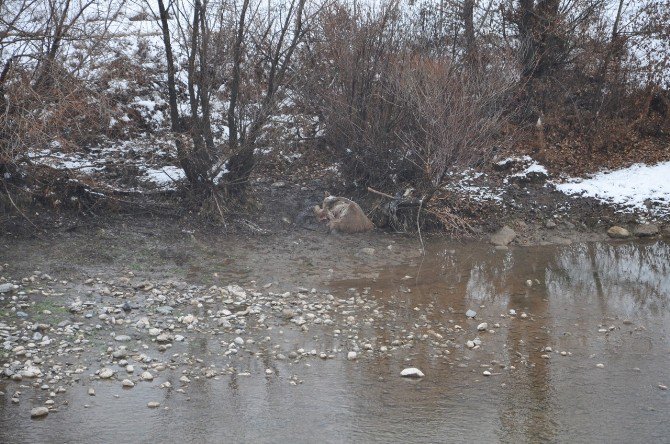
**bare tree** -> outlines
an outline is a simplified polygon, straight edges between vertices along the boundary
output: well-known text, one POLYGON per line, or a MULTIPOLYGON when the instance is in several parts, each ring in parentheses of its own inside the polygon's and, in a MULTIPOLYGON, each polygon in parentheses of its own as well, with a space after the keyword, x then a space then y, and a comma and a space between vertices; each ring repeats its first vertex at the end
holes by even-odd
POLYGON ((184 137, 179 136, 177 141, 180 161, 192 186, 206 195, 220 187, 227 195, 242 195, 255 164, 256 144, 264 126, 276 109, 279 91, 290 82, 292 56, 305 36, 305 0, 294 0, 283 6, 267 5, 266 15, 260 12, 264 4, 243 0, 239 3, 223 3, 212 6, 205 0, 196 0, 188 7, 172 5, 180 42, 187 55, 186 82, 190 113, 187 118, 180 116, 176 92, 175 67, 168 10, 163 0, 158 0, 166 54, 172 126, 172 130, 179 135, 188 133, 191 140, 187 147, 184 137), (227 134, 225 143, 217 142, 212 127, 211 96, 216 93, 228 98, 226 115, 227 134), (253 84, 249 70, 255 64, 263 67, 263 80, 253 84))

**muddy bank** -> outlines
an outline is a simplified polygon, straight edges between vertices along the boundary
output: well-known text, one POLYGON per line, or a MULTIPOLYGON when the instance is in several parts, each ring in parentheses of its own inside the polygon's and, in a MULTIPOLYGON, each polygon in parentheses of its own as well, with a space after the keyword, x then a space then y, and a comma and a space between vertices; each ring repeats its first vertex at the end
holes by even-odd
POLYGON ((9 442, 119 440, 123 442, 194 440, 199 442, 244 441, 313 441, 315 432, 325 442, 368 441, 660 441, 670 432, 664 424, 670 409, 667 375, 670 315, 670 246, 662 241, 581 243, 498 250, 485 243, 456 243, 428 237, 425 257, 415 238, 383 234, 339 237, 304 231, 282 236, 228 237, 139 224, 74 231, 47 239, 2 239, 0 321, 2 375, 0 379, 0 441, 9 442), (415 381, 400 378, 401 369, 417 366, 426 376, 415 381), (31 419, 31 410, 42 406, 49 412, 43 419, 31 419))

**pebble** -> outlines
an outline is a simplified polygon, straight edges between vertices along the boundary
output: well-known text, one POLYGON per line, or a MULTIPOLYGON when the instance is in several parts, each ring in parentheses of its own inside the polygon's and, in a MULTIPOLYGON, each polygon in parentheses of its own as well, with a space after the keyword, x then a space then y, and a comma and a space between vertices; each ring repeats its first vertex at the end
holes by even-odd
POLYGON ((413 367, 409 367, 411 368, 406 368, 402 370, 400 374, 402 377, 415 378, 421 378, 425 376, 423 372, 417 368, 413 367))
POLYGON ((122 342, 126 342, 131 340, 131 337, 127 335, 116 335, 115 338, 116 341, 122 342))
POLYGON ((110 369, 106 368, 104 368, 100 371, 99 376, 102 379, 107 379, 111 378, 114 374, 114 371, 110 369))
POLYGON ((602 368, 601 369, 605 367, 605 365, 601 363, 600 363, 596 364, 597 369, 598 368, 602 368))
POLYGON ((475 316, 477 315, 476 311, 470 309, 466 311, 466 317, 471 318, 477 317, 475 316))
POLYGON ((37 418, 44 417, 48 415, 49 411, 47 407, 36 407, 31 410, 30 415, 31 413, 31 418, 37 418))
POLYGON ((493 374, 490 371, 486 370, 481 373, 485 376, 490 376, 493 374))
POLYGON ((349 351, 351 352, 348 352, 347 357, 348 360, 356 360, 357 358, 357 353, 353 351, 349 351))
POLYGON ((147 381, 153 381, 154 377, 153 376, 149 371, 146 371, 142 373, 141 378, 142 380, 147 381))
POLYGON ((477 326, 477 330, 480 331, 484 331, 488 330, 488 323, 484 322, 485 323, 482 323, 477 326))
POLYGON ((95 396, 95 390, 93 388, 89 388, 87 393, 88 393, 89 396, 95 396))
POLYGON ((152 408, 156 408, 160 407, 160 403, 155 401, 152 401, 147 403, 147 407, 152 408))
POLYGON ((134 382, 129 379, 124 379, 122 382, 122 386, 125 387, 131 388, 135 386, 134 382))

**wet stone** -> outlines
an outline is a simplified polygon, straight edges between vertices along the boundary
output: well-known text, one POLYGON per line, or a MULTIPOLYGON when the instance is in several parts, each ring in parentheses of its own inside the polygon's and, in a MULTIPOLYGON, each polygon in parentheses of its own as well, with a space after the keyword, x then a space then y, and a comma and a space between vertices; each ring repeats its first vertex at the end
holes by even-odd
POLYGON ((31 410, 30 415, 31 413, 31 418, 37 418, 44 417, 48 415, 49 411, 47 407, 36 407, 31 410))

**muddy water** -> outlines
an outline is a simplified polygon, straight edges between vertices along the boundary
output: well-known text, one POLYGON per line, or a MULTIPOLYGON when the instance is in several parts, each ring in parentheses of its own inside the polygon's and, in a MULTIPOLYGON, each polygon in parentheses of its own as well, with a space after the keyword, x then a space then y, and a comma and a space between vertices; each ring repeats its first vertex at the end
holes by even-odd
MULTIPOLYGON (((64 397, 67 403, 43 420, 30 420, 27 410, 44 402, 45 394, 28 386, 21 389, 26 397, 18 407, 10 404, 9 396, 0 397, 0 442, 541 442, 669 442, 670 392, 659 389, 659 384, 670 385, 670 246, 664 242, 581 244, 496 251, 484 244, 456 244, 431 239, 425 257, 417 254, 417 241, 382 235, 361 240, 322 238, 310 234, 278 240, 204 239, 186 235, 166 244, 165 239, 103 237, 96 249, 85 236, 68 239, 67 246, 36 241, 19 245, 22 253, 12 266, 14 271, 39 269, 73 276, 110 275, 131 269, 147 278, 167 277, 196 282, 270 282, 278 288, 313 287, 344 299, 352 296, 377 307, 377 318, 359 319, 355 334, 335 337, 327 327, 311 326, 308 335, 287 324, 275 340, 284 350, 333 348, 344 352, 329 360, 274 361, 241 356, 236 364, 242 373, 192 381, 184 394, 143 383, 128 391, 116 384, 97 381, 95 397, 87 396, 84 382, 70 387, 64 397), (346 360, 346 348, 352 341, 373 343, 373 351, 360 350, 358 361, 346 360), (409 366, 419 367, 427 376, 420 380, 401 379, 398 372, 409 366), (472 351, 464 343, 478 336, 483 344, 472 351), (160 409, 147 409, 146 403, 157 399, 160 409), (490 331, 476 332, 480 322, 487 322, 490 331), (477 311, 475 320, 464 317, 468 308, 477 311), (265 377, 264 368, 273 368, 276 376, 265 377), (302 383, 295 386, 287 382, 295 375, 302 383), (361 247, 375 248, 374 254, 359 251, 361 247), (382 344, 389 346, 389 352, 378 352, 382 344)), ((205 335, 183 347, 204 360, 216 359, 211 339, 205 335)), ((178 379, 181 372, 166 370, 160 379, 178 379)), ((0 390, 7 392, 17 387, 0 380, 0 390)))

